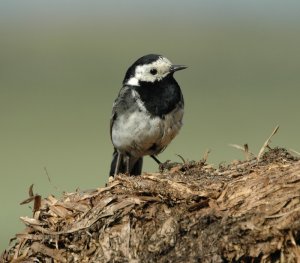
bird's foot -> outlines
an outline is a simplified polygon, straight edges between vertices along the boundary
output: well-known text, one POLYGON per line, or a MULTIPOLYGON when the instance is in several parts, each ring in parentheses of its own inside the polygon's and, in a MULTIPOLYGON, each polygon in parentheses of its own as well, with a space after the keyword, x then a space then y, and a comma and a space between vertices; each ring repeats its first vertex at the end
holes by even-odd
POLYGON ((161 173, 165 170, 170 170, 174 167, 178 166, 178 163, 174 162, 170 163, 172 162, 169 160, 166 161, 162 163, 163 162, 159 161, 155 155, 151 155, 151 158, 154 159, 157 164, 158 164, 159 168, 159 172, 161 173))
POLYGON ((170 171, 168 170, 170 170, 174 167, 178 166, 178 163, 176 162, 172 162, 169 160, 168 160, 164 162, 159 164, 159 169, 160 173, 161 173, 166 170, 170 171))

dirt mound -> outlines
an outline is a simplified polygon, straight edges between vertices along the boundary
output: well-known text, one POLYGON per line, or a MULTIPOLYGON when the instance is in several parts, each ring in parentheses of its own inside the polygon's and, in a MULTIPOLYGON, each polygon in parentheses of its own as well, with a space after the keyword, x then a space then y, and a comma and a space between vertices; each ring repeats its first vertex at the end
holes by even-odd
POLYGON ((233 261, 256 262, 300 262, 300 161, 283 149, 276 148, 262 155, 258 162, 256 158, 214 168, 202 161, 180 164, 163 173, 147 174, 138 177, 118 176, 109 183, 107 187, 83 192, 67 193, 59 200, 51 196, 39 202, 39 198, 31 198, 36 200, 34 218, 22 217, 23 222, 27 225, 24 232, 16 235, 17 242, 1 255, 1 262, 229 262, 233 261))

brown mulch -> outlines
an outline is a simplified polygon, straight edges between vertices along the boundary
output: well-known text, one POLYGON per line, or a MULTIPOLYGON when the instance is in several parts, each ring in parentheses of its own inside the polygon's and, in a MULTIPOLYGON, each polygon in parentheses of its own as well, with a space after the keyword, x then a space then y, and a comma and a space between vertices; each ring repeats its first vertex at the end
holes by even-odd
POLYGON ((229 165, 215 168, 202 161, 179 164, 164 173, 153 173, 135 177, 123 175, 118 176, 105 187, 83 192, 67 193, 60 199, 50 196, 41 200, 30 191, 30 200, 36 201, 34 218, 20 217, 26 226, 24 231, 16 235, 16 240, 12 247, 3 252, 0 262, 235 262, 300 262, 300 161, 285 149, 275 148, 262 155, 259 159, 253 158, 247 161, 237 161, 229 165))

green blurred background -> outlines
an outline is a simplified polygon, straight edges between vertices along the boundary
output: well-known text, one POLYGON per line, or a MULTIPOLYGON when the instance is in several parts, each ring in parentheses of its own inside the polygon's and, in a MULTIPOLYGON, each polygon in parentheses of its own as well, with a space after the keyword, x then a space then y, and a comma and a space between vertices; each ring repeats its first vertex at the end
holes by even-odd
MULTIPOLYGON (((136 1, 69 1, 63 0, 41 1, 9 1, 0 1, 0 179, 0 251, 7 247, 9 239, 25 227, 19 221, 20 216, 31 215, 30 205, 20 206, 19 202, 28 197, 28 188, 34 182, 34 191, 45 197, 52 193, 59 197, 65 191, 73 191, 77 188, 88 189, 103 186, 106 181, 112 150, 109 134, 109 121, 112 103, 118 92, 127 67, 139 57, 148 53, 163 54, 175 63, 188 65, 189 69, 176 74, 176 78, 181 85, 186 103, 184 126, 181 132, 164 153, 160 155, 160 159, 179 161, 177 153, 188 159, 199 160, 207 148, 212 150, 208 162, 216 164, 238 158, 243 159, 242 153, 229 147, 228 143, 247 144, 255 154, 276 125, 280 125, 279 133, 273 138, 273 145, 283 146, 300 151, 299 131, 300 61, 300 2, 271 0, 235 1, 170 1, 136 1), (44 168, 48 171, 52 184, 48 181, 44 168)), ((144 171, 156 171, 157 167, 147 158, 144 171)))

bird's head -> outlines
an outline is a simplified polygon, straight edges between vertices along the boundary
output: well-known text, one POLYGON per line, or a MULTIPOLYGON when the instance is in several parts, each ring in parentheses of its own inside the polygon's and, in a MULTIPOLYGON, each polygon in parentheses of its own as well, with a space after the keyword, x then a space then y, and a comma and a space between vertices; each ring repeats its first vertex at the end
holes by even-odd
POLYGON ((171 74, 172 75, 175 71, 182 70, 188 67, 181 65, 174 65, 166 58, 160 55, 150 54, 140 58, 130 66, 126 73, 123 83, 124 85, 139 86, 144 82, 147 83, 153 83, 158 82, 162 80, 171 74))

